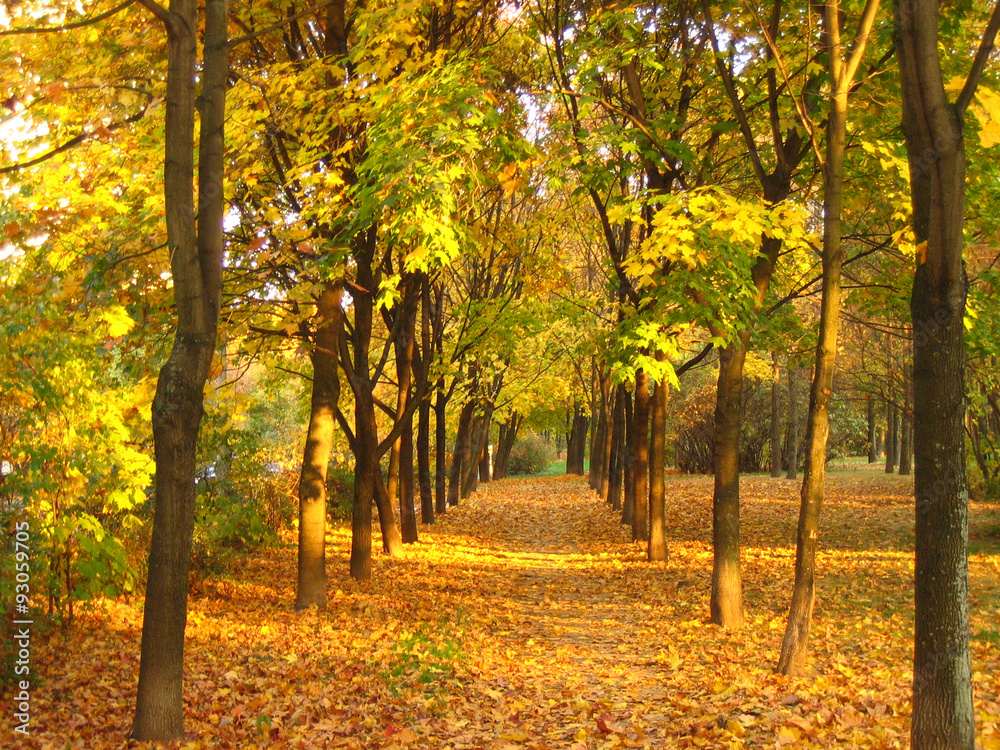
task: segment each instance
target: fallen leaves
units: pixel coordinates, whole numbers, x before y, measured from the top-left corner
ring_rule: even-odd
[[[447,748],[461,750],[661,748],[906,747],[908,727],[912,606],[910,591],[912,512],[905,480],[875,474],[831,476],[820,559],[821,582],[812,637],[812,678],[796,681],[773,674],[791,582],[798,484],[761,477],[744,479],[744,568],[748,624],[741,632],[726,632],[707,623],[712,479],[677,477],[668,483],[670,563],[650,566],[611,512],[577,479],[511,480],[482,487],[473,499],[447,514],[399,559],[378,558],[374,582],[358,585],[346,576],[350,542],[348,529],[334,529],[329,538],[331,589],[327,611],[292,612],[295,552],[293,544],[251,560],[226,586],[227,598],[206,594],[192,600],[187,637],[185,699],[188,748]],[[32,655],[41,680],[34,693],[31,736],[16,741],[19,748],[120,748],[130,730],[137,674],[141,608],[121,601],[108,601],[67,635],[53,634]],[[1000,605],[993,559],[981,554],[970,559],[974,631],[973,650],[979,743],[984,750],[1000,750],[1000,655],[994,633]],[[9,703],[0,704],[0,737],[11,738]]]

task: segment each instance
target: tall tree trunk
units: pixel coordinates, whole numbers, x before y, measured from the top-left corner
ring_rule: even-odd
[[[740,540],[739,443],[741,419],[741,403],[747,334],[742,334],[739,339],[719,351],[719,370],[715,417],[713,532],[713,567],[710,608],[712,622],[727,628],[741,628],[744,623],[740,558]]]
[[[444,514],[447,509],[448,500],[447,493],[447,443],[446,410],[448,398],[445,390],[443,377],[437,383],[437,392],[434,409],[435,416],[435,497],[437,514]]]
[[[503,479],[507,477],[507,470],[510,454],[523,420],[515,411],[501,427],[494,459],[494,479]]]
[[[391,557],[396,557],[402,555],[402,538],[400,526],[395,517],[394,503],[390,499],[385,481],[383,479],[377,452],[372,471],[375,489],[374,500],[377,508],[384,553]]]
[[[399,332],[399,339],[395,347],[398,389],[396,419],[405,421],[403,430],[393,447],[393,452],[397,458],[397,475],[399,498],[401,534],[404,545],[418,541],[418,534],[414,498],[413,427],[412,409],[408,409],[413,376],[416,316],[416,300],[409,304],[404,303],[397,314],[405,316]],[[407,293],[413,295],[414,285],[408,285]],[[390,489],[390,503],[394,497]],[[393,477],[390,471],[390,482]]]
[[[468,464],[468,456],[471,448],[470,444],[472,423],[476,406],[475,401],[470,397],[460,413],[452,462],[449,474],[448,499],[448,505],[457,506],[460,498],[463,478],[463,466]]]
[[[964,319],[967,285],[963,261],[965,162],[963,135],[964,115],[992,49],[1000,22],[1000,4],[995,6],[968,78],[955,104],[949,102],[939,61],[937,0],[898,0],[895,7],[897,56],[903,93],[903,127],[909,159],[913,230],[919,252],[911,299],[913,334],[913,424],[916,499],[915,624],[911,742],[913,750],[972,749],[975,741],[969,642],[967,546],[968,538],[968,493],[965,460]]]
[[[194,126],[198,23],[197,4],[192,0],[171,0],[168,12],[157,13],[166,26],[168,38],[164,184],[166,218],[177,319],[172,351],[160,372],[152,410],[155,465],[155,512],[149,558],[136,709],[132,738],[141,741],[166,741],[183,738],[183,659],[188,583],[195,511],[196,448],[203,407],[203,395],[215,347],[221,302],[224,237],[224,133],[226,84],[229,68],[227,33],[228,10],[226,0],[206,0],[199,153],[197,227],[194,194]]]
[[[421,522],[425,524],[433,524],[435,520],[435,511],[430,456],[430,424],[431,404],[429,398],[423,400],[418,409],[417,448],[417,466],[418,480],[421,503]]]
[[[799,420],[797,412],[797,395],[795,389],[795,385],[797,370],[789,367],[788,376],[788,398],[789,402],[788,415],[788,424],[786,440],[786,478],[793,480],[797,477],[799,454]]]
[[[605,428],[603,436],[603,441],[599,447],[601,454],[601,472],[599,490],[599,496],[607,503],[610,498],[610,486],[614,439],[614,402],[609,374],[602,388],[603,403],[602,410],[605,422]]]
[[[317,322],[312,355],[313,373],[310,417],[299,485],[298,580],[295,608],[300,610],[313,606],[325,609],[327,580],[325,564],[326,504],[326,481],[340,389],[338,361],[343,324],[342,291],[339,284],[327,283],[317,301]]]
[[[771,477],[775,478],[782,477],[781,445],[781,371],[777,352],[772,352],[772,363],[771,416],[770,432],[771,446]]]
[[[899,414],[900,430],[900,444],[898,470],[899,475],[910,475],[912,471],[912,403],[911,399],[912,385],[912,368],[909,363],[904,366],[903,381],[904,396],[903,407]]]
[[[841,221],[844,159],[848,102],[851,84],[862,59],[878,5],[878,0],[868,0],[846,62],[842,58],[841,34],[843,21],[839,0],[827,0],[824,10],[823,36],[833,85],[829,97],[824,165],[824,230],[822,254],[822,289],[820,327],[812,385],[806,434],[806,459],[798,524],[795,578],[789,614],[777,671],[787,675],[798,675],[804,672],[815,597],[816,558],[820,514],[824,495],[826,453],[829,431],[829,409],[835,365],[841,293],[841,272],[844,254]]]
[[[587,420],[578,401],[574,401],[574,407],[569,437],[567,441],[566,474],[584,475],[584,464],[587,439]]]
[[[887,425],[885,445],[885,473],[890,474],[895,472],[898,461],[899,438],[898,407],[895,401],[895,394],[890,390],[889,397],[886,403],[886,417]]]
[[[635,457],[634,446],[635,434],[634,411],[634,400],[631,394],[623,386],[622,390],[625,401],[625,438],[623,447],[622,468],[624,487],[624,498],[622,512],[621,523],[632,527],[635,508]]]
[[[877,440],[877,430],[875,400],[869,394],[867,397],[868,453],[868,463],[871,464],[877,463],[878,459]]]
[[[625,395],[623,386],[618,386],[616,390],[613,409],[611,450],[609,462],[608,481],[608,494],[607,501],[611,506],[613,510],[620,511],[622,507],[625,429]]]
[[[646,541],[649,537],[649,454],[649,427],[650,409],[649,378],[646,372],[639,370],[636,374],[634,417],[635,424],[634,431],[635,474],[634,481],[635,506],[632,521],[632,541]]]
[[[418,406],[417,448],[417,466],[421,511],[421,522],[425,524],[433,524],[435,520],[434,515],[434,502],[430,460],[430,416],[431,410],[430,389]],[[426,384],[432,357],[432,338],[430,282],[425,274],[421,279],[420,326],[421,336],[420,351],[423,365],[419,368],[422,383]]]
[[[669,388],[666,382],[662,379],[655,386],[652,401],[651,436],[649,457],[650,495],[650,534],[646,557],[651,561],[666,561],[668,557],[665,530],[666,521],[665,504],[665,448],[666,412]],[[663,356],[658,352],[657,357]]]
[[[479,468],[491,417],[492,407],[486,406],[487,413],[474,417],[470,435],[468,461],[464,466],[464,476],[461,497],[465,499],[477,490],[479,478]]]

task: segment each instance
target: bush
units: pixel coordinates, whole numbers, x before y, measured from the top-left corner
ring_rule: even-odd
[[[529,433],[517,439],[511,451],[508,463],[508,476],[538,474],[545,470],[556,457],[555,450],[543,437],[534,433]]]

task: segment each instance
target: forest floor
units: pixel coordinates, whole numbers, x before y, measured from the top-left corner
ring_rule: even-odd
[[[906,747],[911,673],[913,511],[910,480],[866,469],[830,473],[822,526],[819,591],[811,640],[811,677],[791,680],[774,674],[791,587],[799,482],[755,476],[744,478],[744,566],[747,627],[730,633],[708,624],[712,480],[706,477],[671,477],[668,486],[669,563],[650,564],[615,516],[578,478],[515,479],[492,483],[427,529],[400,559],[376,558],[373,581],[362,585],[348,578],[349,529],[335,528],[329,536],[330,602],[326,612],[293,613],[296,554],[291,537],[283,547],[249,559],[237,574],[198,584],[192,597],[187,635],[185,699],[188,748],[480,748],[484,750],[713,747]],[[32,642],[31,736],[13,734],[11,692],[0,699],[0,747],[97,749],[127,746],[137,682],[141,604],[110,601],[78,619],[72,631]],[[975,503],[970,564],[977,744],[988,750],[1000,749],[1000,539],[1000,505]]]

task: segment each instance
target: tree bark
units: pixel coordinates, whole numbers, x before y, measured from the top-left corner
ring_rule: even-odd
[[[826,453],[829,431],[829,411],[836,357],[841,294],[841,272],[844,254],[841,221],[844,160],[848,103],[851,83],[863,55],[879,0],[868,0],[847,61],[842,61],[840,40],[842,21],[839,0],[827,0],[824,16],[823,35],[833,85],[829,97],[823,177],[824,186],[821,314],[806,433],[806,457],[797,536],[795,579],[787,624],[777,668],[778,672],[788,675],[804,674],[815,596],[816,558],[820,514],[824,495]]]
[[[433,524],[435,520],[435,512],[430,453],[430,425],[431,403],[429,398],[423,400],[418,408],[417,451],[417,468],[419,489],[421,501],[421,522],[425,524]]]
[[[895,396],[890,389],[889,397],[886,404],[886,417],[887,425],[885,445],[885,473],[890,474],[895,472],[898,462],[899,437],[898,408],[894,400]]]
[[[634,447],[635,433],[634,410],[634,400],[631,394],[623,387],[622,391],[625,401],[625,437],[623,447],[622,470],[624,489],[621,523],[632,527],[635,509],[635,452]]]
[[[786,441],[786,478],[794,481],[797,477],[800,447],[799,442],[799,420],[797,412],[797,394],[795,390],[795,383],[797,375],[797,370],[789,367],[788,376],[788,396],[789,400],[788,419],[788,427]]]
[[[744,623],[740,553],[740,540],[739,443],[741,420],[741,401],[746,350],[744,342],[749,340],[748,334],[743,334],[739,339],[719,351],[719,370],[715,417],[713,521],[713,566],[710,607],[712,623],[728,628],[741,628]]]
[[[877,463],[878,459],[877,440],[877,428],[875,402],[871,395],[867,395],[867,400],[868,448],[868,463],[871,464]]]
[[[413,411],[408,408],[412,387],[416,318],[416,299],[412,303],[404,302],[397,314],[404,315],[404,321],[399,330],[399,338],[395,347],[398,389],[396,420],[404,420],[404,427],[392,450],[397,458],[396,473],[398,484],[401,535],[403,544],[415,543],[418,539],[418,533],[414,500],[413,423]],[[411,283],[405,292],[411,296],[416,288]],[[390,489],[390,501],[395,497]],[[390,470],[390,482],[393,477]]]
[[[651,436],[649,457],[650,467],[650,535],[647,550],[648,561],[666,561],[668,557],[665,532],[666,519],[665,506],[665,444],[666,412],[669,388],[663,379],[655,385],[652,401]]]
[[[338,360],[343,324],[342,291],[339,284],[327,283],[317,301],[317,322],[312,355],[313,373],[310,416],[299,486],[298,580],[295,608],[300,610],[313,606],[324,610],[327,600],[326,594],[327,580],[325,562],[326,507],[327,493],[326,488],[328,468],[340,391]]]
[[[431,407],[430,392],[427,388],[427,396],[421,400],[418,408],[417,431],[417,468],[421,510],[421,522],[425,524],[433,524],[435,520],[434,513],[434,502],[430,458],[430,417]],[[420,325],[421,336],[420,351],[423,365],[419,368],[422,380],[425,384],[428,378],[430,361],[433,357],[432,350],[431,301],[429,279],[424,274],[421,280]]]
[[[649,375],[640,369],[636,375],[634,418],[634,439],[635,469],[634,484],[635,504],[632,521],[632,541],[647,541],[649,537],[649,481],[649,420],[651,407],[649,389]]]
[[[446,417],[447,397],[443,379],[438,380],[437,391],[434,409],[435,413],[435,498],[437,515],[446,513],[448,503],[447,490],[447,436]]]
[[[912,475],[912,401],[911,396],[912,390],[911,365],[907,363],[904,367],[903,380],[904,397],[903,407],[899,414],[900,430],[900,443],[898,469],[899,475]]]
[[[155,465],[155,509],[146,588],[136,709],[132,738],[141,741],[166,741],[183,738],[183,664],[188,584],[195,512],[196,450],[206,384],[215,347],[221,302],[224,237],[224,133],[226,82],[229,69],[227,34],[228,8],[225,0],[206,0],[198,177],[199,195],[196,226],[194,191],[194,131],[198,14],[194,0],[172,0],[164,20],[168,37],[164,186],[166,218],[178,326],[169,358],[160,372],[152,410]]]
[[[611,450],[609,458],[608,483],[608,492],[607,501],[614,511],[622,510],[622,497],[623,483],[625,423],[624,386],[618,386],[616,390],[612,415],[612,421]]]
[[[448,505],[457,506],[460,498],[463,478],[463,466],[467,465],[469,460],[468,455],[470,451],[470,433],[476,405],[471,396],[462,409],[459,420],[451,468],[449,474],[448,497]]]
[[[773,376],[771,394],[771,420],[770,429],[771,451],[771,478],[777,478],[782,476],[781,433],[781,371],[777,352],[772,352],[772,358]]]
[[[500,428],[497,447],[494,457],[494,479],[503,479],[507,477],[507,468],[511,451],[523,420],[518,413],[514,412]]]
[[[968,494],[965,459],[964,317],[967,287],[963,258],[965,163],[963,128],[964,114],[992,48],[1000,21],[1000,4],[995,6],[968,78],[955,104],[949,102],[940,65],[937,32],[939,11],[937,0],[896,0],[896,49],[902,88],[904,134],[909,158],[913,229],[918,250],[911,302],[913,333],[913,431],[915,455],[915,624],[911,745],[914,750],[971,750],[975,744],[969,637],[967,548],[968,538]]]

